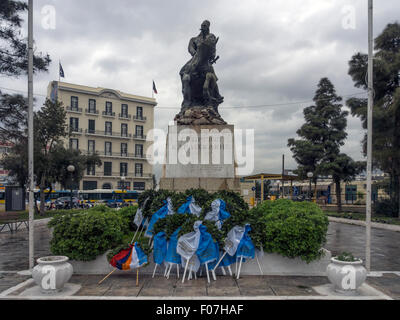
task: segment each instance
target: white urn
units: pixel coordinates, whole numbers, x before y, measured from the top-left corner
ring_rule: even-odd
[[[71,277],[73,273],[73,269],[72,265],[68,262],[69,258],[65,256],[50,256],[37,259],[38,265],[34,267],[32,272],[32,276],[37,285],[41,288],[42,293],[49,294],[53,294],[61,291],[66,283],[68,282]]]
[[[364,267],[361,259],[351,262],[338,260],[336,257],[331,258],[331,263],[327,267],[327,276],[330,281],[333,285],[334,291],[346,295],[357,295],[358,293],[357,289],[363,284],[366,279],[367,275],[367,271]]]

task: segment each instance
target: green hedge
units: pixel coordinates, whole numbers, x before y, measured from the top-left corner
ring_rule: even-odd
[[[115,210],[110,209],[104,206],[99,206],[80,213],[70,214],[55,217],[50,221],[49,226],[54,228],[52,240],[50,242],[50,247],[52,254],[59,255],[64,255],[73,260],[87,261],[96,259],[96,257],[117,246],[123,244],[124,235],[129,233],[129,226],[126,222],[126,218]]]
[[[154,226],[153,234],[165,231],[168,237],[179,227],[181,227],[180,235],[193,231],[193,225],[196,220],[202,220],[215,241],[222,247],[228,232],[235,226],[249,223],[252,229],[250,235],[256,248],[263,248],[265,252],[275,253],[292,258],[299,257],[307,262],[317,259],[322,255],[321,247],[325,244],[328,225],[327,217],[316,204],[307,202],[295,202],[288,200],[267,201],[250,210],[241,196],[237,193],[224,191],[212,193],[200,189],[198,190],[189,190],[184,193],[178,193],[162,190],[158,191],[150,190],[143,193],[139,198],[139,206],[143,205],[145,199],[150,198],[143,213],[148,218],[160,208],[167,197],[171,197],[175,211],[186,201],[187,196],[193,195],[197,203],[203,208],[200,218],[187,214],[181,215],[177,214],[160,219]],[[52,253],[58,255],[65,255],[74,260],[89,261],[111,249],[113,253],[126,246],[136,228],[133,223],[137,207],[128,207],[117,210],[102,206],[98,206],[78,213],[73,213],[55,217],[50,223],[54,230],[51,246]],[[227,210],[232,216],[223,223],[222,230],[218,230],[213,222],[204,221],[205,214],[211,210],[211,202],[219,197],[227,203]],[[141,239],[140,243],[150,255],[150,249],[146,247],[147,239]]]
[[[250,211],[250,215],[254,217],[258,217],[258,222],[255,226],[254,236],[257,243],[263,243],[263,247],[266,252],[275,253],[292,258],[298,257],[307,262],[315,260],[321,257],[322,253],[321,247],[325,244],[328,227],[329,222],[327,216],[315,203],[305,202],[295,202],[284,199],[274,201],[267,201],[258,206]]]

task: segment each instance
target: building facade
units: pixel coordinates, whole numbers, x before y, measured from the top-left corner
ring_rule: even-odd
[[[52,99],[56,97],[62,102],[67,114],[67,123],[70,135],[65,142],[69,148],[78,149],[84,154],[91,154],[96,153],[101,157],[102,167],[87,168],[80,186],[80,190],[109,189],[122,189],[142,191],[153,187],[153,168],[146,154],[151,142],[145,141],[149,130],[154,129],[154,108],[157,104],[155,99],[133,95],[110,89],[91,87],[54,81],[48,85],[48,97]]]

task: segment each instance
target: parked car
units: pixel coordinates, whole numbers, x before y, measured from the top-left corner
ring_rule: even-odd
[[[69,209],[70,207],[71,197],[61,197],[57,199],[56,199],[54,203],[55,209]],[[80,206],[80,200],[76,197],[72,197],[72,204],[73,208],[79,208]]]

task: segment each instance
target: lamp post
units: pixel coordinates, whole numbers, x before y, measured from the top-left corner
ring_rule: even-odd
[[[311,181],[313,177],[313,173],[312,172],[308,172],[307,175],[307,176],[309,179],[309,197],[311,203]]]
[[[73,189],[73,174],[75,170],[74,164],[73,166],[72,164],[67,167],[67,170],[70,174],[71,178],[70,191],[71,191],[70,198],[70,207],[72,210],[73,206],[73,193],[72,195]]]
[[[126,178],[125,175],[122,175],[121,178],[121,184],[122,194],[121,199],[122,197],[121,201],[122,200],[121,206],[124,205],[124,194],[126,186],[125,182]]]

